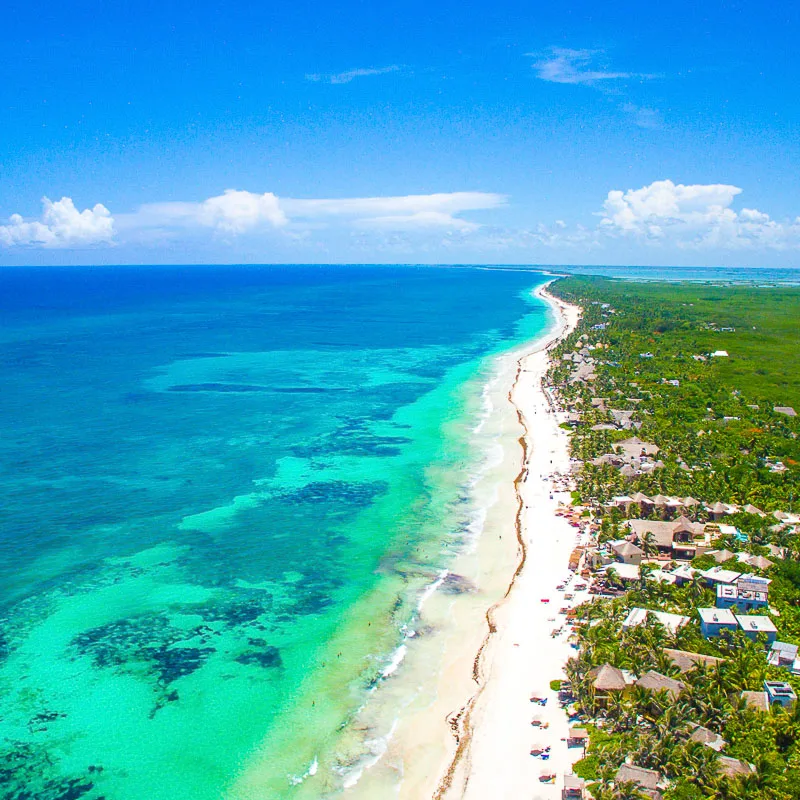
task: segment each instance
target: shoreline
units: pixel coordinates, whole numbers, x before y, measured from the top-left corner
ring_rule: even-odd
[[[478,688],[453,717],[456,748],[433,796],[434,800],[459,797],[516,796],[531,788],[529,746],[536,736],[533,728],[511,731],[503,711],[509,693],[517,695],[527,718],[532,714],[529,698],[532,689],[544,695],[551,679],[560,676],[568,652],[538,663],[540,673],[554,672],[538,676],[540,686],[533,686],[537,678],[508,681],[508,660],[516,660],[523,641],[513,641],[509,650],[509,637],[522,640],[520,628],[526,623],[547,622],[555,611],[548,603],[528,604],[528,596],[539,588],[531,562],[535,554],[554,574],[566,574],[568,558],[560,558],[573,547],[574,531],[567,530],[565,521],[553,513],[559,500],[554,487],[547,489],[550,508],[543,508],[543,496],[531,496],[530,490],[535,467],[541,468],[550,462],[550,480],[558,471],[556,461],[567,472],[569,461],[566,432],[559,428],[555,413],[551,411],[541,381],[550,364],[548,352],[574,329],[580,316],[580,309],[563,302],[546,291],[550,280],[536,290],[536,295],[549,304],[557,316],[556,328],[518,357],[516,375],[507,396],[523,432],[518,441],[522,452],[519,472],[514,480],[516,502],[515,529],[519,555],[519,561],[503,596],[486,611],[487,630],[473,664],[472,677]],[[554,553],[547,553],[548,539],[532,536],[541,521],[562,529],[559,543],[567,544]],[[548,768],[557,773],[565,770],[567,760],[551,754]],[[519,769],[509,768],[509,753],[515,749]],[[555,785],[542,785],[555,797],[560,788]],[[531,644],[538,637],[528,634],[526,643]],[[549,716],[561,711],[551,705]],[[542,418],[550,430],[542,430]],[[499,762],[504,764],[504,770],[496,769]],[[499,788],[505,779],[507,789]]]
[[[480,759],[473,759],[473,741],[483,730],[481,697],[490,689],[498,655],[496,641],[504,638],[505,610],[519,585],[527,583],[526,570],[531,553],[527,522],[532,498],[526,496],[526,481],[537,453],[547,451],[554,432],[562,438],[564,458],[568,461],[565,431],[559,429],[533,370],[543,375],[548,366],[548,350],[572,329],[577,319],[577,308],[572,309],[545,291],[554,278],[537,287],[534,294],[555,314],[544,334],[499,355],[496,374],[488,386],[493,409],[481,434],[498,443],[503,456],[475,488],[474,502],[485,510],[484,527],[473,548],[458,555],[447,571],[473,588],[454,596],[443,590],[431,593],[418,620],[420,634],[406,654],[402,669],[382,686],[382,724],[368,712],[362,722],[366,734],[388,729],[387,711],[394,715],[389,739],[382,738],[375,761],[362,772],[357,783],[344,791],[348,798],[396,797],[400,800],[459,797],[465,764],[478,765]],[[539,420],[534,415],[526,394],[531,386],[538,396]],[[560,559],[559,568],[565,573],[571,541],[566,555]],[[554,501],[547,512],[551,520],[557,520]],[[437,664],[435,676],[431,675],[430,664]],[[546,424],[548,433],[543,436],[542,423]],[[494,773],[497,761],[488,765]]]

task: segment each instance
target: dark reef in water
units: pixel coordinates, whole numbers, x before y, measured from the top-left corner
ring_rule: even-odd
[[[190,384],[174,385],[169,387],[168,391],[173,392],[204,392],[227,393],[238,393],[267,392],[272,391],[270,387],[258,385],[242,384],[210,383],[201,383],[199,384]]]
[[[234,659],[241,664],[256,665],[265,668],[282,667],[282,660],[279,649],[273,646],[268,646],[260,651],[252,651],[241,654]]]
[[[53,762],[44,748],[27,743],[7,742],[5,747],[0,753],[0,784],[3,800],[77,800],[92,791],[94,784],[87,777],[72,777],[54,776]],[[97,772],[102,771],[102,767],[90,767],[88,771]],[[101,796],[95,800],[105,800]]]
[[[251,649],[234,659],[241,663],[255,663],[267,667],[279,666],[282,662],[279,650],[260,637],[254,638],[247,632],[266,629],[259,619],[271,606],[273,598],[261,592],[261,600],[233,600],[226,602],[212,602],[202,605],[193,605],[188,611],[203,618],[203,622],[189,630],[173,626],[166,615],[151,613],[107,623],[76,636],[72,643],[78,655],[90,657],[97,668],[113,669],[140,674],[145,664],[156,688],[161,689],[201,668],[218,649],[216,643],[221,633],[210,625],[222,623],[225,630],[242,629],[242,637]],[[299,605],[309,604],[324,607],[323,599],[313,593],[299,598]],[[177,700],[177,696],[165,698],[170,701]],[[191,641],[192,645],[182,644]]]
[[[90,630],[75,637],[73,644],[80,654],[90,656],[95,666],[101,668],[131,669],[133,665],[148,664],[159,684],[166,685],[199,669],[215,651],[213,647],[175,647],[177,643],[187,638],[187,632],[173,628],[165,617],[154,613],[135,618],[118,620]]]
[[[339,502],[357,505],[367,505],[387,487],[384,482],[361,483],[341,481],[310,482],[300,489],[284,496],[288,500],[297,504],[304,503],[332,503]]]

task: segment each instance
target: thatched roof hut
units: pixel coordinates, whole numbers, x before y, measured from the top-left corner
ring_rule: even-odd
[[[603,692],[614,691],[621,691],[625,689],[627,685],[624,675],[621,670],[608,664],[591,669],[588,676],[592,679],[592,684],[595,690]]]

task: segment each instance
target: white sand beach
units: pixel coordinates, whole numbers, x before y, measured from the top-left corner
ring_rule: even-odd
[[[568,503],[569,495],[553,486],[569,469],[567,434],[550,408],[540,381],[548,367],[547,348],[575,327],[580,311],[547,294],[544,286],[537,293],[557,311],[558,321],[547,337],[506,356],[492,390],[492,401],[498,412],[490,417],[491,434],[504,444],[500,461],[475,489],[487,509],[482,533],[475,549],[458,557],[450,570],[476,588],[457,597],[436,591],[426,602],[420,622],[421,637],[409,648],[400,671],[381,687],[382,698],[375,708],[365,708],[360,723],[366,733],[376,732],[375,759],[344,794],[349,798],[506,798],[559,797],[563,774],[583,753],[566,745],[568,722],[548,684],[559,676],[570,651],[565,632],[553,639],[550,632],[565,623],[558,611],[566,602],[555,586],[568,576],[568,558],[576,543],[577,531],[556,512],[560,502]],[[549,760],[532,757],[529,751],[536,742],[551,746]],[[386,709],[398,709],[389,737],[384,734]],[[555,784],[539,783],[544,769],[557,775]],[[548,697],[546,706],[534,705],[529,699],[534,692]],[[530,724],[535,715],[548,727],[536,728]],[[438,665],[437,675],[431,675],[431,665]]]
[[[579,541],[578,531],[556,512],[559,503],[568,504],[570,497],[552,476],[569,474],[568,433],[559,427],[560,417],[551,411],[540,382],[548,367],[547,352],[542,348],[523,357],[511,398],[520,413],[525,430],[526,449],[522,478],[517,485],[521,504],[519,524],[525,551],[525,562],[509,594],[495,611],[496,633],[490,637],[482,662],[481,685],[470,714],[467,744],[454,767],[449,788],[441,797],[485,798],[560,797],[564,774],[582,754],[581,748],[567,748],[569,724],[548,684],[563,676],[563,666],[571,652],[562,607],[580,602],[585,593],[573,591],[577,581],[573,576],[567,588],[576,598],[568,604],[557,587],[571,577],[567,567],[570,553]],[[580,310],[558,303],[562,319],[560,336],[575,327]],[[530,755],[533,745],[551,747],[547,761]],[[557,775],[554,785],[539,781],[543,772]],[[531,702],[531,696],[546,698],[546,706]],[[541,724],[535,728],[531,723],[535,717]]]

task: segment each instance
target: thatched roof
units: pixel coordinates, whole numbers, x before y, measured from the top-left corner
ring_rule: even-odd
[[[724,563],[736,557],[734,553],[726,549],[721,550],[713,551],[706,553],[713,558],[715,562],[719,564]]]
[[[769,704],[766,692],[764,691],[742,691],[740,696],[744,701],[747,707],[754,710],[765,711],[769,711]]]
[[[673,699],[678,697],[684,687],[683,683],[663,675],[651,669],[643,675],[637,680],[635,685],[651,691],[661,691],[666,690],[671,695]]]
[[[730,777],[742,775],[746,776],[751,774],[756,771],[753,766],[747,763],[731,757],[725,756],[719,756],[718,761],[721,774]]]
[[[590,670],[589,675],[593,680],[593,686],[595,690],[604,691],[621,691],[625,689],[627,685],[623,674],[621,670],[608,664]]]
[[[778,558],[785,558],[786,552],[784,548],[777,546],[773,544],[767,544],[766,547],[772,556]]]
[[[754,556],[749,559],[747,563],[759,569],[764,570],[768,569],[774,566],[774,562],[763,556]]]
[[[643,552],[641,548],[628,541],[621,541],[623,542],[615,543],[610,545],[611,549],[617,554],[621,556],[631,556],[642,555]]]
[[[722,659],[716,657],[684,651],[672,649],[664,649],[664,653],[668,656],[679,670],[683,673],[688,672],[699,664],[710,666],[720,663]]]
[[[627,782],[633,782],[638,786],[647,789],[656,789],[662,776],[657,771],[623,763],[620,767],[615,777],[616,783]]]
[[[692,521],[683,514],[674,521],[673,528],[674,533],[685,531],[695,534],[696,526]]]
[[[764,516],[764,512],[752,504],[748,504],[744,506],[743,510],[745,513],[754,514],[761,516]]]
[[[706,745],[717,751],[721,750],[726,744],[725,740],[717,733],[700,725],[697,725],[689,738],[690,741]]]

